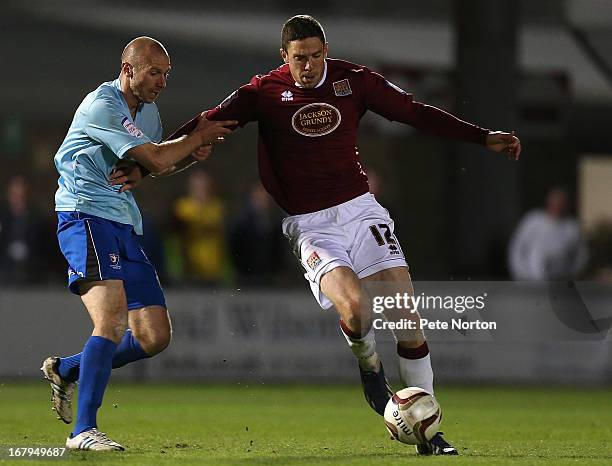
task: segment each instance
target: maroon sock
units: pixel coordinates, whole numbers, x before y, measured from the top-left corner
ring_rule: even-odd
[[[340,325],[341,329],[346,336],[353,339],[360,339],[364,337],[365,336],[360,333],[356,333],[349,329],[345,322],[342,320],[340,320]]]
[[[423,344],[415,348],[409,348],[401,347],[398,342],[397,347],[397,352],[400,357],[407,359],[421,359],[428,355],[429,351],[427,342],[425,341]]]

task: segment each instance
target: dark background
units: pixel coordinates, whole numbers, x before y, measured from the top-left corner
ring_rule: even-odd
[[[379,201],[390,210],[415,279],[507,278],[506,253],[508,239],[521,214],[542,203],[546,192],[552,185],[565,184],[578,202],[577,164],[584,153],[612,153],[608,116],[612,108],[612,85],[609,61],[612,57],[612,12],[607,2],[546,0],[536,1],[472,0],[380,1],[374,2],[310,1],[307,8],[277,1],[227,1],[214,7],[205,2],[99,1],[28,2],[4,1],[0,7],[0,32],[4,72],[0,74],[1,103],[0,108],[0,187],[18,173],[27,176],[41,221],[47,221],[48,243],[40,252],[48,266],[38,274],[44,284],[64,281],[64,264],[53,239],[53,198],[57,178],[52,159],[83,96],[103,82],[118,76],[121,50],[132,37],[149,34],[164,43],[170,53],[173,67],[170,83],[158,103],[167,134],[199,111],[212,107],[254,74],[266,72],[280,64],[278,52],[281,25],[290,15],[310,13],[323,23],[330,46],[330,56],[365,64],[380,72],[421,101],[447,109],[465,119],[492,129],[515,130],[524,144],[520,163],[513,163],[480,148],[433,138],[369,113],[363,121],[359,144],[366,171],[375,171],[380,181]],[[218,194],[226,202],[228,220],[239,211],[248,187],[256,180],[256,124],[239,131],[202,166],[214,177]],[[137,195],[144,216],[163,234],[173,202],[185,189],[186,173],[160,181],[145,180]],[[303,285],[287,245],[281,253],[284,270],[278,282],[284,285]]]

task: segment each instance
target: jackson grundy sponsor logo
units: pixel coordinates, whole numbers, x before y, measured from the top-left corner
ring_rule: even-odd
[[[326,103],[313,103],[305,106],[296,111],[292,118],[292,125],[295,131],[305,136],[312,137],[317,137],[327,135],[336,129],[339,125],[341,121],[341,115],[338,109],[331,105]]]

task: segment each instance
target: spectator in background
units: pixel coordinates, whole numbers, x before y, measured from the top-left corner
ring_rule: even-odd
[[[41,265],[41,259],[38,249],[41,233],[41,225],[38,217],[29,203],[28,192],[28,184],[23,176],[15,176],[8,180],[6,203],[0,207],[0,283],[13,285],[31,283],[41,276],[42,271],[38,270]]]
[[[521,221],[511,239],[509,251],[509,264],[513,280],[535,280],[540,281],[574,279],[584,267],[587,257],[587,249],[582,240],[578,223],[576,219],[569,215],[569,202],[567,192],[562,188],[553,188],[548,193],[544,210],[538,209],[527,213]]]
[[[251,189],[244,205],[230,226],[230,244],[233,263],[238,276],[238,283],[256,285],[270,285],[276,275],[282,268],[283,263],[279,258],[279,253],[282,249],[285,241],[281,231],[278,227],[283,217],[282,213],[261,184],[257,182]]]
[[[206,172],[200,170],[191,172],[188,182],[188,194],[176,201],[173,208],[174,226],[181,244],[184,279],[189,282],[216,284],[224,279],[228,270],[225,246],[225,210],[222,201],[215,195],[211,178]]]

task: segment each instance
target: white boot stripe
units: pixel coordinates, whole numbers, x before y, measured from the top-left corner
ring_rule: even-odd
[[[70,449],[87,450],[125,450],[122,446],[108,438],[103,432],[99,432],[95,427],[82,433],[74,437],[69,437],[66,442],[66,446]]]

